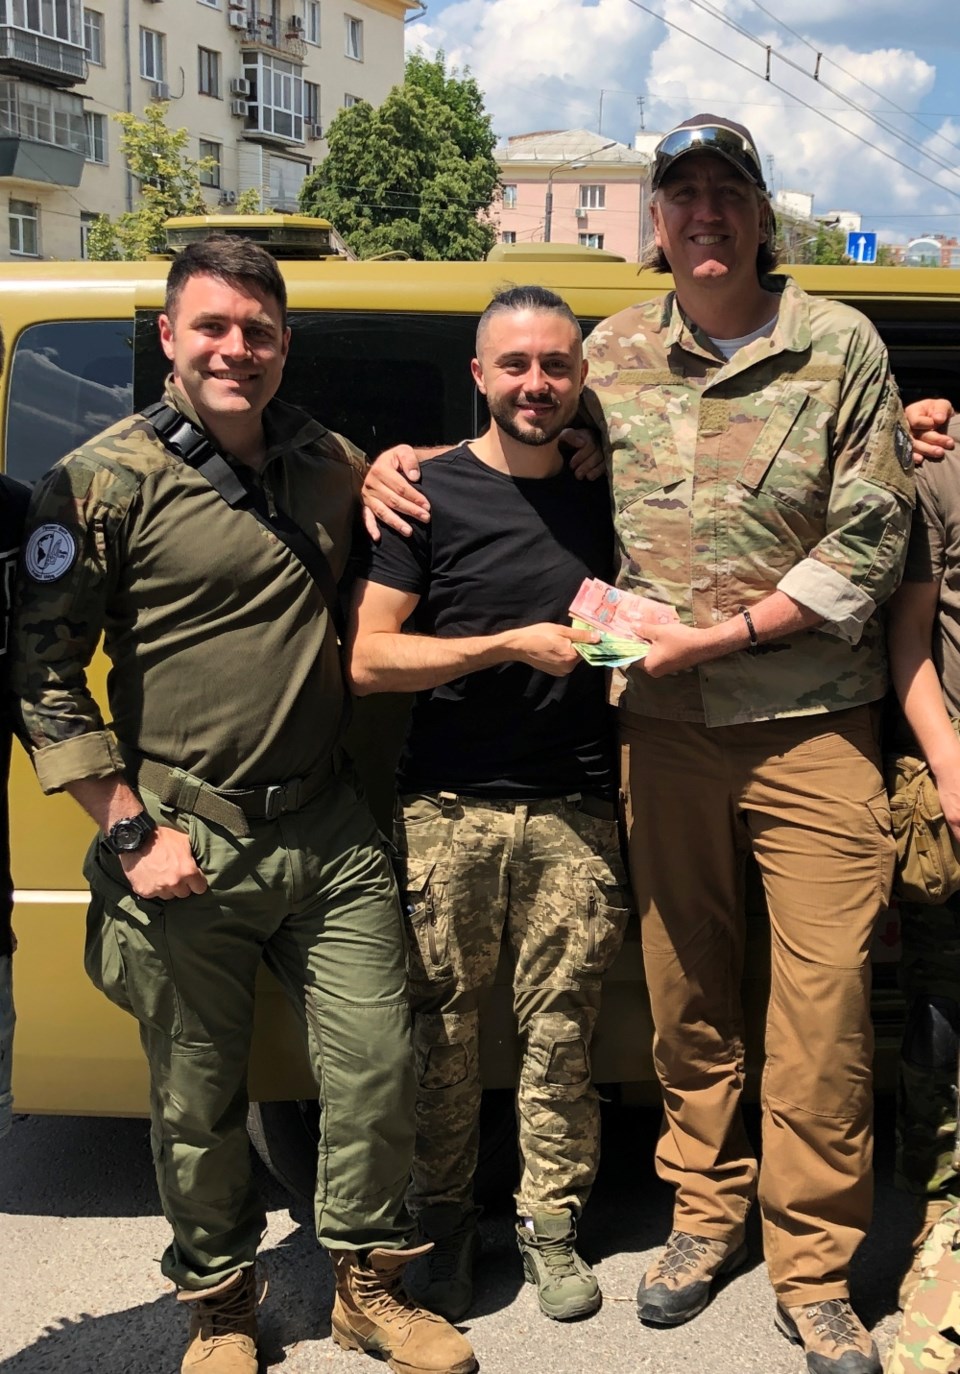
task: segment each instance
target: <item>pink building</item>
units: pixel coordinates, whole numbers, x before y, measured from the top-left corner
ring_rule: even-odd
[[[532,132],[512,137],[495,154],[500,165],[504,196],[498,213],[501,243],[555,242],[602,248],[636,262],[650,242],[649,205],[649,156],[586,130]]]

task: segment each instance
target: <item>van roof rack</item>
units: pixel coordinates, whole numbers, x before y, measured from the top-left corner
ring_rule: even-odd
[[[626,262],[627,258],[608,250],[588,247],[576,244],[548,242],[541,243],[505,244],[495,245],[487,254],[487,261],[577,261],[584,262],[589,261]]]
[[[352,257],[344,242],[328,220],[302,215],[269,213],[265,214],[217,214],[174,217],[164,224],[169,251],[174,252],[214,234],[230,234],[258,244],[279,259],[309,259],[333,256]]]

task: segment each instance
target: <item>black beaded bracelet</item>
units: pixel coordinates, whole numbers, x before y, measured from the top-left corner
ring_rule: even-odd
[[[759,645],[759,640],[749,611],[745,608],[741,608],[741,614],[745,621],[748,631],[750,648],[757,648]]]

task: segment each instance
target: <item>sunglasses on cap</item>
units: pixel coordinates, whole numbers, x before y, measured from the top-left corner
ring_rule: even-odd
[[[747,179],[765,193],[767,192],[757,151],[750,139],[730,128],[719,125],[702,125],[694,127],[679,127],[666,135],[656,148],[651,184],[654,191],[658,189],[666,174],[678,159],[692,152],[713,152],[725,158]]]

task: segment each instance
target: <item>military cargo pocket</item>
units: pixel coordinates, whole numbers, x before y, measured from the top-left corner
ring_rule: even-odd
[[[412,982],[430,982],[451,974],[448,944],[449,917],[446,908],[446,873],[444,867],[436,862],[408,858],[404,861],[405,879],[403,894],[403,907],[411,938],[408,944],[408,975]]]
[[[94,931],[88,939],[86,961],[88,973],[109,999],[164,1036],[175,1039],[182,1031],[182,1014],[166,934],[166,903],[140,897],[105,866],[118,861],[96,841],[88,852],[83,871],[94,895],[93,907],[101,907],[99,941]]]
[[[574,1038],[555,1042],[550,1052],[549,1059],[544,1075],[544,1082],[552,1086],[563,1087],[577,1086],[590,1078],[590,1063],[586,1044],[581,1036]]]
[[[424,1091],[434,1091],[451,1088],[465,1081],[468,1075],[468,1062],[467,1047],[461,1043],[440,1045],[436,1044],[429,1047],[424,1060],[420,1086]]]
[[[605,973],[620,950],[631,906],[629,890],[615,867],[600,859],[585,861],[578,904],[583,934],[582,968],[593,974]]]

